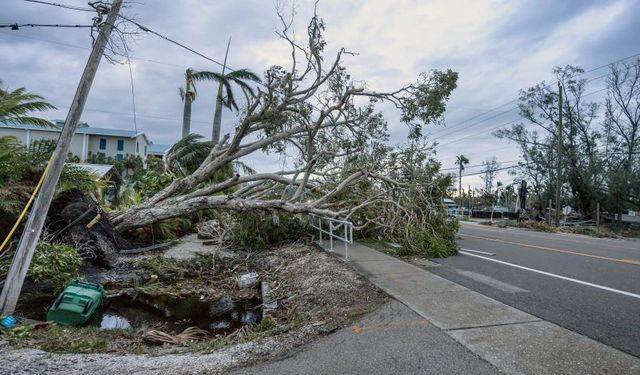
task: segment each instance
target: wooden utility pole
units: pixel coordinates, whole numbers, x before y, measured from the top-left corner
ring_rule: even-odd
[[[600,204],[598,201],[596,204],[596,223],[597,231],[601,230],[600,229]]]
[[[468,185],[469,210],[468,212],[469,218],[470,221],[472,218],[472,193],[470,185]]]
[[[558,82],[559,106],[558,122],[557,133],[557,150],[556,191],[555,195],[556,205],[556,228],[560,227],[561,210],[562,212],[561,201],[561,189],[562,181],[561,183],[562,165],[562,157],[563,145],[562,141],[563,135],[563,101],[562,86],[560,82]]]
[[[80,118],[94,78],[122,4],[123,0],[114,0],[109,11],[106,21],[101,28],[86,65],[76,92],[72,102],[55,150],[50,161],[48,172],[45,177],[39,194],[32,208],[27,222],[24,229],[5,282],[0,298],[0,311],[4,315],[13,313],[19,297],[23,283],[36,247],[61,173],[64,166],[70,143]]]
[[[551,217],[552,203],[552,199],[549,199],[548,201],[548,205],[547,220],[549,228],[551,227]]]

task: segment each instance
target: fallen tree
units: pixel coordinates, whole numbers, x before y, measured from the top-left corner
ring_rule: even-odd
[[[424,227],[434,207],[440,204],[443,191],[434,196],[434,186],[440,186],[443,182],[434,180],[439,164],[427,156],[422,133],[423,126],[440,122],[450,93],[456,87],[457,73],[450,70],[422,73],[416,81],[393,91],[383,92],[369,90],[364,83],[353,80],[343,65],[343,59],[348,52],[341,48],[330,64],[325,64],[324,22],[314,15],[307,29],[308,41],[304,47],[290,35],[290,22],[284,22],[279,36],[290,45],[292,62],[289,70],[279,65],[268,69],[255,95],[244,92],[247,104],[233,134],[227,134],[216,144],[193,173],[176,179],[165,188],[141,204],[110,215],[116,230],[121,232],[204,209],[237,210],[271,210],[350,218],[360,212],[359,222],[362,228],[369,226],[392,228],[405,224],[408,220],[419,219],[415,225]],[[290,169],[270,173],[236,174],[213,183],[211,178],[229,165],[247,156],[261,152],[275,153],[286,159]],[[409,146],[396,151],[385,144],[388,137],[386,120],[375,108],[380,103],[389,103],[401,112],[401,119],[409,128]],[[377,213],[366,211],[366,207],[376,207]]]

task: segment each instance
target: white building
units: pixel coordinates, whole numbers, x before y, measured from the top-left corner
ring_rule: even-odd
[[[151,143],[143,132],[137,132],[129,130],[90,127],[87,123],[80,122],[70,144],[69,152],[79,157],[82,162],[86,161],[88,156],[100,154],[107,157],[111,157],[117,160],[123,160],[127,155],[139,156],[146,161]],[[54,121],[55,126],[49,128],[33,125],[11,124],[0,124],[0,136],[14,136],[28,147],[36,140],[50,139],[57,141],[64,123],[63,121]]]

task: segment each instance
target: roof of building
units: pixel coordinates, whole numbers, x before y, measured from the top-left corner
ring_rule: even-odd
[[[148,148],[148,153],[155,154],[161,154],[163,155],[167,153],[172,146],[173,145],[162,144],[158,144],[152,143]]]
[[[144,132],[137,132],[132,130],[128,130],[108,128],[98,128],[90,127],[86,122],[80,122],[76,130],[76,134],[83,134],[105,136],[110,136],[128,138],[134,138],[141,135],[144,136],[148,143],[150,143]],[[55,126],[51,127],[44,127],[32,124],[26,124],[8,123],[10,124],[0,123],[0,127],[7,128],[30,130],[48,131],[55,132],[60,132],[63,125],[64,125],[64,121],[53,121]]]
[[[99,179],[113,177],[114,177],[121,182],[122,178],[117,170],[114,165],[106,164],[98,164],[76,163],[64,163],[66,165],[81,169],[96,175]]]

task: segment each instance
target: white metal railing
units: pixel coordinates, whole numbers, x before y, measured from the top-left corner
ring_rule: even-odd
[[[353,224],[349,221],[317,216],[318,215],[311,215],[311,226],[319,231],[319,244],[323,246],[323,234],[327,234],[330,244],[329,248],[331,252],[334,252],[333,243],[335,239],[343,242],[345,250],[345,260],[348,260],[348,245],[353,244]],[[326,230],[323,226],[323,222],[326,223]],[[342,232],[342,236],[338,233]]]

